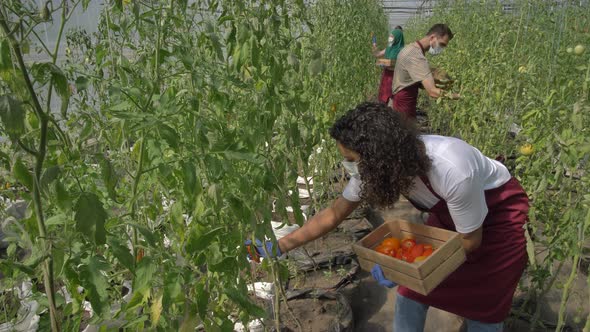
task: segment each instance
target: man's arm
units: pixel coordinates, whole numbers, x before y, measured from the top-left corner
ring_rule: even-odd
[[[278,243],[280,250],[284,253],[303,245],[322,236],[335,228],[360,205],[360,202],[355,202],[349,201],[342,197],[338,197],[330,207],[324,209],[315,215],[300,228],[284,237],[279,240]]]
[[[438,88],[435,86],[435,82],[432,75],[429,75],[426,79],[422,80],[422,84],[424,88],[427,92],[430,97],[433,98],[438,98],[443,96],[443,94],[447,96],[452,99],[459,99],[460,95],[456,93],[451,93],[445,94],[443,89]]]

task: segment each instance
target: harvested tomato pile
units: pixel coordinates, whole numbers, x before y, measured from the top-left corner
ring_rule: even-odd
[[[392,237],[387,237],[374,249],[378,252],[410,263],[423,261],[432,254],[435,249],[431,244],[417,244],[415,240],[411,238],[406,238],[400,241],[398,238]]]

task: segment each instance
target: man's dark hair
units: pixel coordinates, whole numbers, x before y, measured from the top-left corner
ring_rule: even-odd
[[[454,36],[450,28],[445,24],[443,24],[439,23],[432,26],[429,30],[426,35],[427,36],[434,34],[439,37],[444,37],[446,34],[449,38],[450,41]]]
[[[397,25],[394,29],[398,29],[403,31],[403,29],[401,25]]]

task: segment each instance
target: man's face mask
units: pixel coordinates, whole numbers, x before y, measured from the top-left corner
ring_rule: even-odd
[[[430,46],[429,53],[432,55],[439,55],[444,49],[444,48],[440,46],[438,41],[435,38],[434,43],[431,43]]]
[[[347,172],[351,177],[356,177],[354,178],[360,179],[360,174],[358,168],[359,163],[357,160],[356,162],[344,160],[342,162],[343,166]]]

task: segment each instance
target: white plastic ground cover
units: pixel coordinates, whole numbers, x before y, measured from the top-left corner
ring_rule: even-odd
[[[309,191],[307,189],[303,188],[298,188],[299,198],[310,198],[313,193],[313,188],[310,188]],[[294,191],[290,190],[288,191],[288,195],[292,195]]]
[[[97,332],[101,331],[103,327],[107,327],[107,330],[112,329],[116,329],[126,323],[124,317],[118,318],[120,319],[109,321],[105,321],[97,325],[91,324],[85,327],[85,329],[81,332]],[[128,289],[128,293],[122,297],[123,303],[126,303],[130,301],[132,296],[132,285],[130,280],[124,280],[122,286]],[[72,299],[71,295],[65,287],[61,287],[58,291],[64,298],[66,303],[71,303]],[[94,313],[91,304],[87,301],[82,302],[83,310],[89,314],[89,317],[93,317]],[[115,303],[111,305],[111,317],[115,316],[121,308],[121,303]],[[77,287],[77,293],[81,293],[85,290],[81,287]],[[14,330],[0,330],[0,332],[5,332],[12,331]]]
[[[284,237],[294,231],[300,228],[297,224],[292,225],[288,225],[281,222],[279,222],[271,221],[271,222],[276,239],[278,240]]]
[[[297,184],[304,185],[306,185],[305,178],[301,176],[298,176],[297,181],[296,179]],[[307,177],[307,179],[309,183],[310,186],[313,185],[313,177]]]
[[[29,298],[32,296],[32,284],[30,280],[22,282],[21,286],[13,288],[9,291],[16,291],[18,299],[20,300],[20,307],[17,313],[17,318],[13,321],[4,323],[0,325],[0,332],[34,332],[38,330],[38,328],[40,317],[37,313],[39,306],[38,302]]]
[[[304,220],[307,220],[307,215],[309,211],[310,206],[308,205],[301,205],[300,209],[301,209],[302,213],[303,211]],[[293,213],[294,211],[293,207],[289,206],[286,207],[287,212]],[[274,209],[273,212],[275,212]]]
[[[261,299],[266,300],[272,300],[274,295],[274,284],[267,282],[255,282],[255,283],[247,285],[248,291],[253,292],[255,296]],[[234,325],[234,331],[241,332],[249,331],[254,332],[264,332],[264,327],[263,320],[257,319],[248,323],[247,329],[241,322],[236,322]]]

